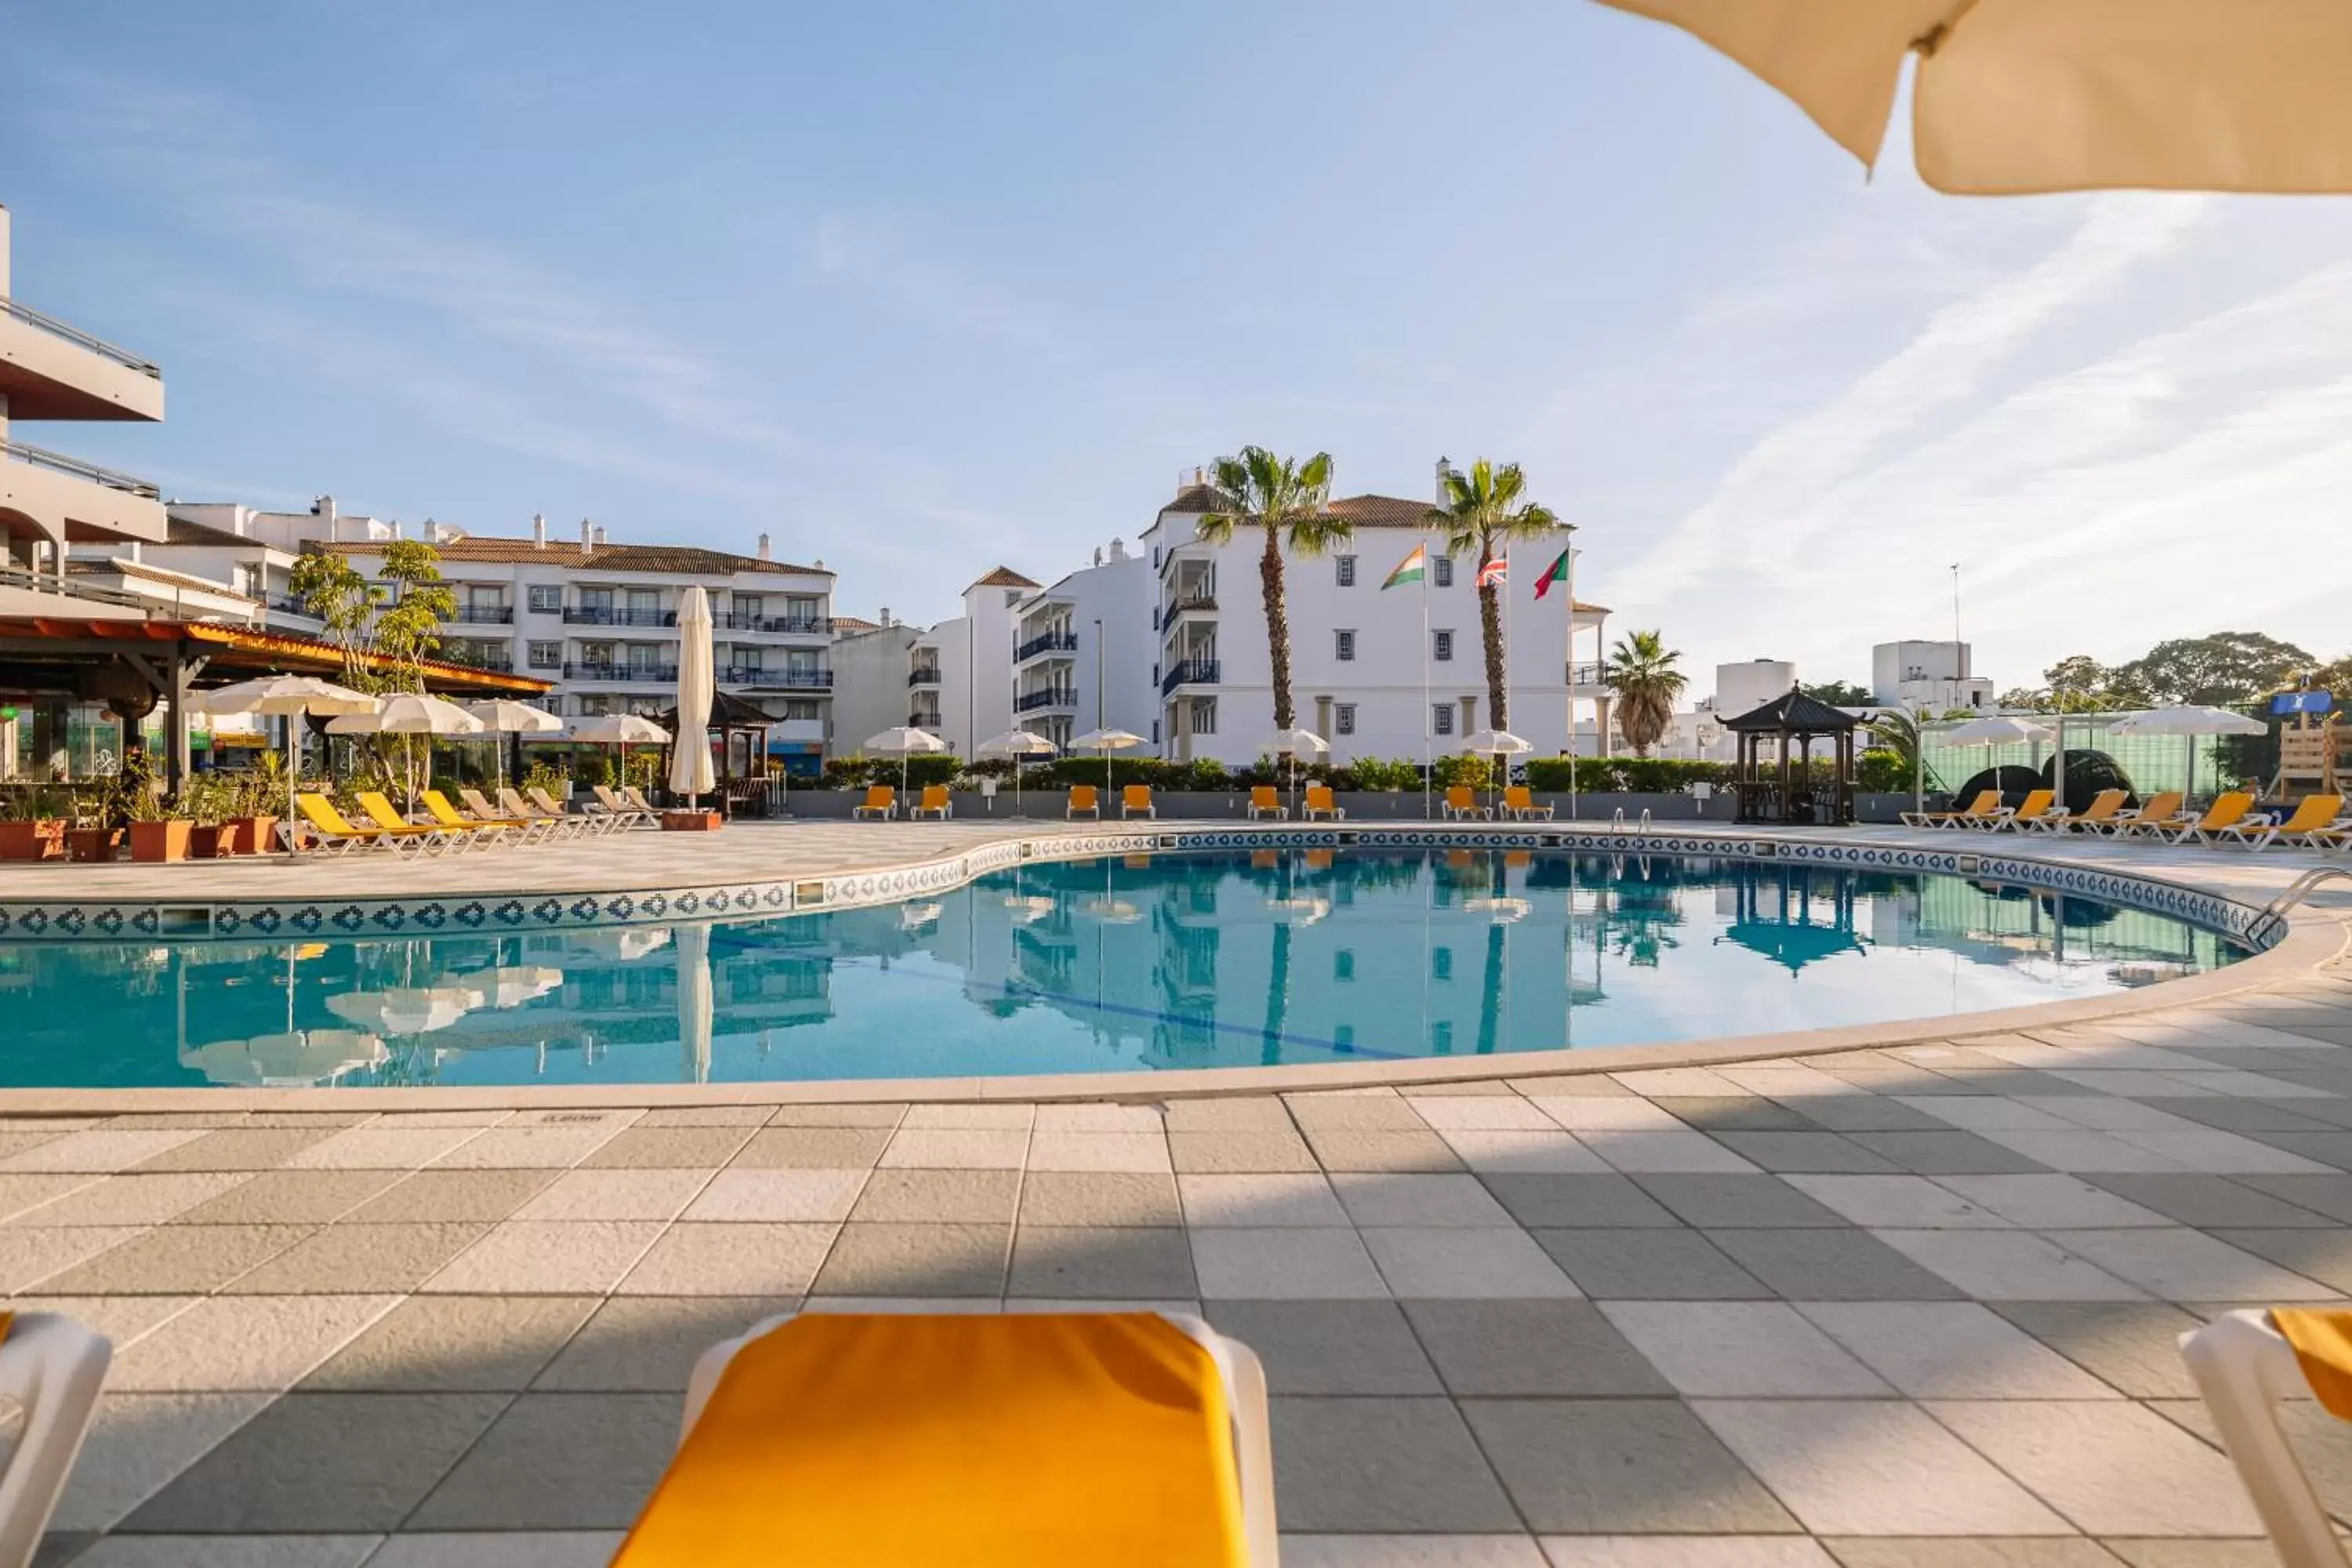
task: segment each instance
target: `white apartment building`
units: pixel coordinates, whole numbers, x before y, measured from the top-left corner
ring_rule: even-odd
[[[891,620],[886,608],[879,622],[866,622],[851,617],[835,616],[836,634],[829,656],[835,679],[833,706],[834,755],[855,752],[866,738],[912,721],[915,712],[908,652],[925,634],[919,627]]]
[[[1327,739],[1335,763],[1363,757],[1417,760],[1456,751],[1465,736],[1491,725],[1473,560],[1447,557],[1445,534],[1426,521],[1431,502],[1366,494],[1332,501],[1330,510],[1353,523],[1353,540],[1319,557],[1285,562],[1296,723]],[[1235,767],[1255,762],[1275,728],[1269,655],[1258,567],[1264,535],[1244,526],[1222,546],[1198,538],[1199,520],[1229,505],[1197,469],[1143,536],[1159,587],[1151,620],[1160,643],[1156,671],[1162,754],[1175,760],[1212,757]],[[1600,668],[1608,610],[1579,602],[1571,617],[1563,591],[1536,601],[1531,586],[1570,541],[1564,530],[1555,538],[1514,546],[1506,626],[1510,731],[1532,742],[1535,756],[1563,754],[1572,732],[1571,706],[1593,705],[1581,750],[1610,733],[1609,696]],[[1381,584],[1418,544],[1429,552],[1424,584],[1383,591]],[[1590,634],[1589,657],[1576,647]]]
[[[1873,651],[1873,698],[1879,707],[1923,710],[1938,714],[1954,709],[1990,710],[1994,706],[1994,681],[1972,674],[1972,647],[1967,642],[1906,640],[1874,645]]]
[[[937,624],[911,643],[900,673],[907,706],[905,722],[939,737],[960,757],[972,758],[977,744],[1013,728],[1012,673],[1020,606],[1040,589],[1035,581],[1001,565],[970,584],[963,592],[964,615]],[[841,750],[854,749],[862,736],[844,736]]]
[[[1159,637],[1147,610],[1157,592],[1151,563],[1115,538],[1089,566],[1071,574],[1019,605],[1012,676],[1014,719],[1024,727],[1066,748],[1074,736],[1098,729],[1122,730],[1159,745],[1160,713],[1155,681]]]

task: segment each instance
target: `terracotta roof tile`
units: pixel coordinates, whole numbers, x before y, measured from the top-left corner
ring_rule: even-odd
[[[716,575],[760,573],[834,575],[829,570],[689,546],[657,544],[607,544],[601,547],[583,547],[575,541],[550,541],[544,547],[527,538],[469,537],[434,544],[441,558],[455,562],[552,564],[569,569]],[[318,548],[339,554],[381,554],[384,541],[320,544]]]
[[[991,586],[1037,589],[1041,584],[1004,566],[1001,565],[974,582],[971,586]]]
[[[1162,511],[1207,514],[1224,510],[1232,507],[1232,500],[1214,487],[1204,483],[1186,486]]]

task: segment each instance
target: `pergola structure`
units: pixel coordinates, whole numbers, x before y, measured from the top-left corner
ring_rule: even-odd
[[[1750,711],[1724,721],[1724,727],[1738,736],[1736,791],[1738,822],[1801,825],[1850,825],[1853,820],[1853,734],[1861,721],[1842,710],[1794,689]],[[1811,746],[1822,739],[1832,742],[1833,779],[1824,786],[1812,778]]]
[[[43,729],[62,723],[50,715],[77,701],[101,701],[135,727],[160,705],[166,709],[164,774],[167,788],[176,791],[191,766],[189,731],[190,700],[197,690],[266,674],[292,673],[341,680],[346,671],[345,650],[331,642],[215,622],[37,616],[0,618],[0,697],[20,697],[35,707],[36,751],[41,749]],[[508,672],[429,659],[418,665],[426,690],[459,700],[544,695],[551,683]],[[363,668],[391,670],[394,661],[366,652],[357,656]]]
[[[745,794],[735,786],[747,782],[756,782],[764,791],[764,759],[767,733],[779,721],[751,702],[721,690],[714,694],[704,744],[713,734],[720,739],[717,786],[729,816]],[[678,742],[678,711],[674,707],[653,721],[672,735],[672,747]],[[744,738],[744,766],[740,773],[736,767],[736,738]],[[670,751],[666,747],[664,774],[667,773]]]

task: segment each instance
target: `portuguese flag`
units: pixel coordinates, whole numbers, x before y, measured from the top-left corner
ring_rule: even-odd
[[[1565,550],[1535,582],[1534,598],[1540,600],[1545,597],[1551,584],[1555,583],[1566,584],[1570,580],[1571,551]]]
[[[1426,546],[1416,546],[1388,577],[1381,585],[1382,590],[1423,581],[1426,566]]]

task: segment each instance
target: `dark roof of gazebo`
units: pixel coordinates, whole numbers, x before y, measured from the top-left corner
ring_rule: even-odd
[[[756,705],[740,697],[719,690],[713,694],[708,730],[766,730],[780,721]],[[674,734],[677,728],[678,711],[673,707],[656,721]]]
[[[1722,721],[1727,730],[1742,732],[1765,731],[1796,734],[1840,732],[1855,729],[1862,721],[1846,712],[1794,689],[1750,711]]]

